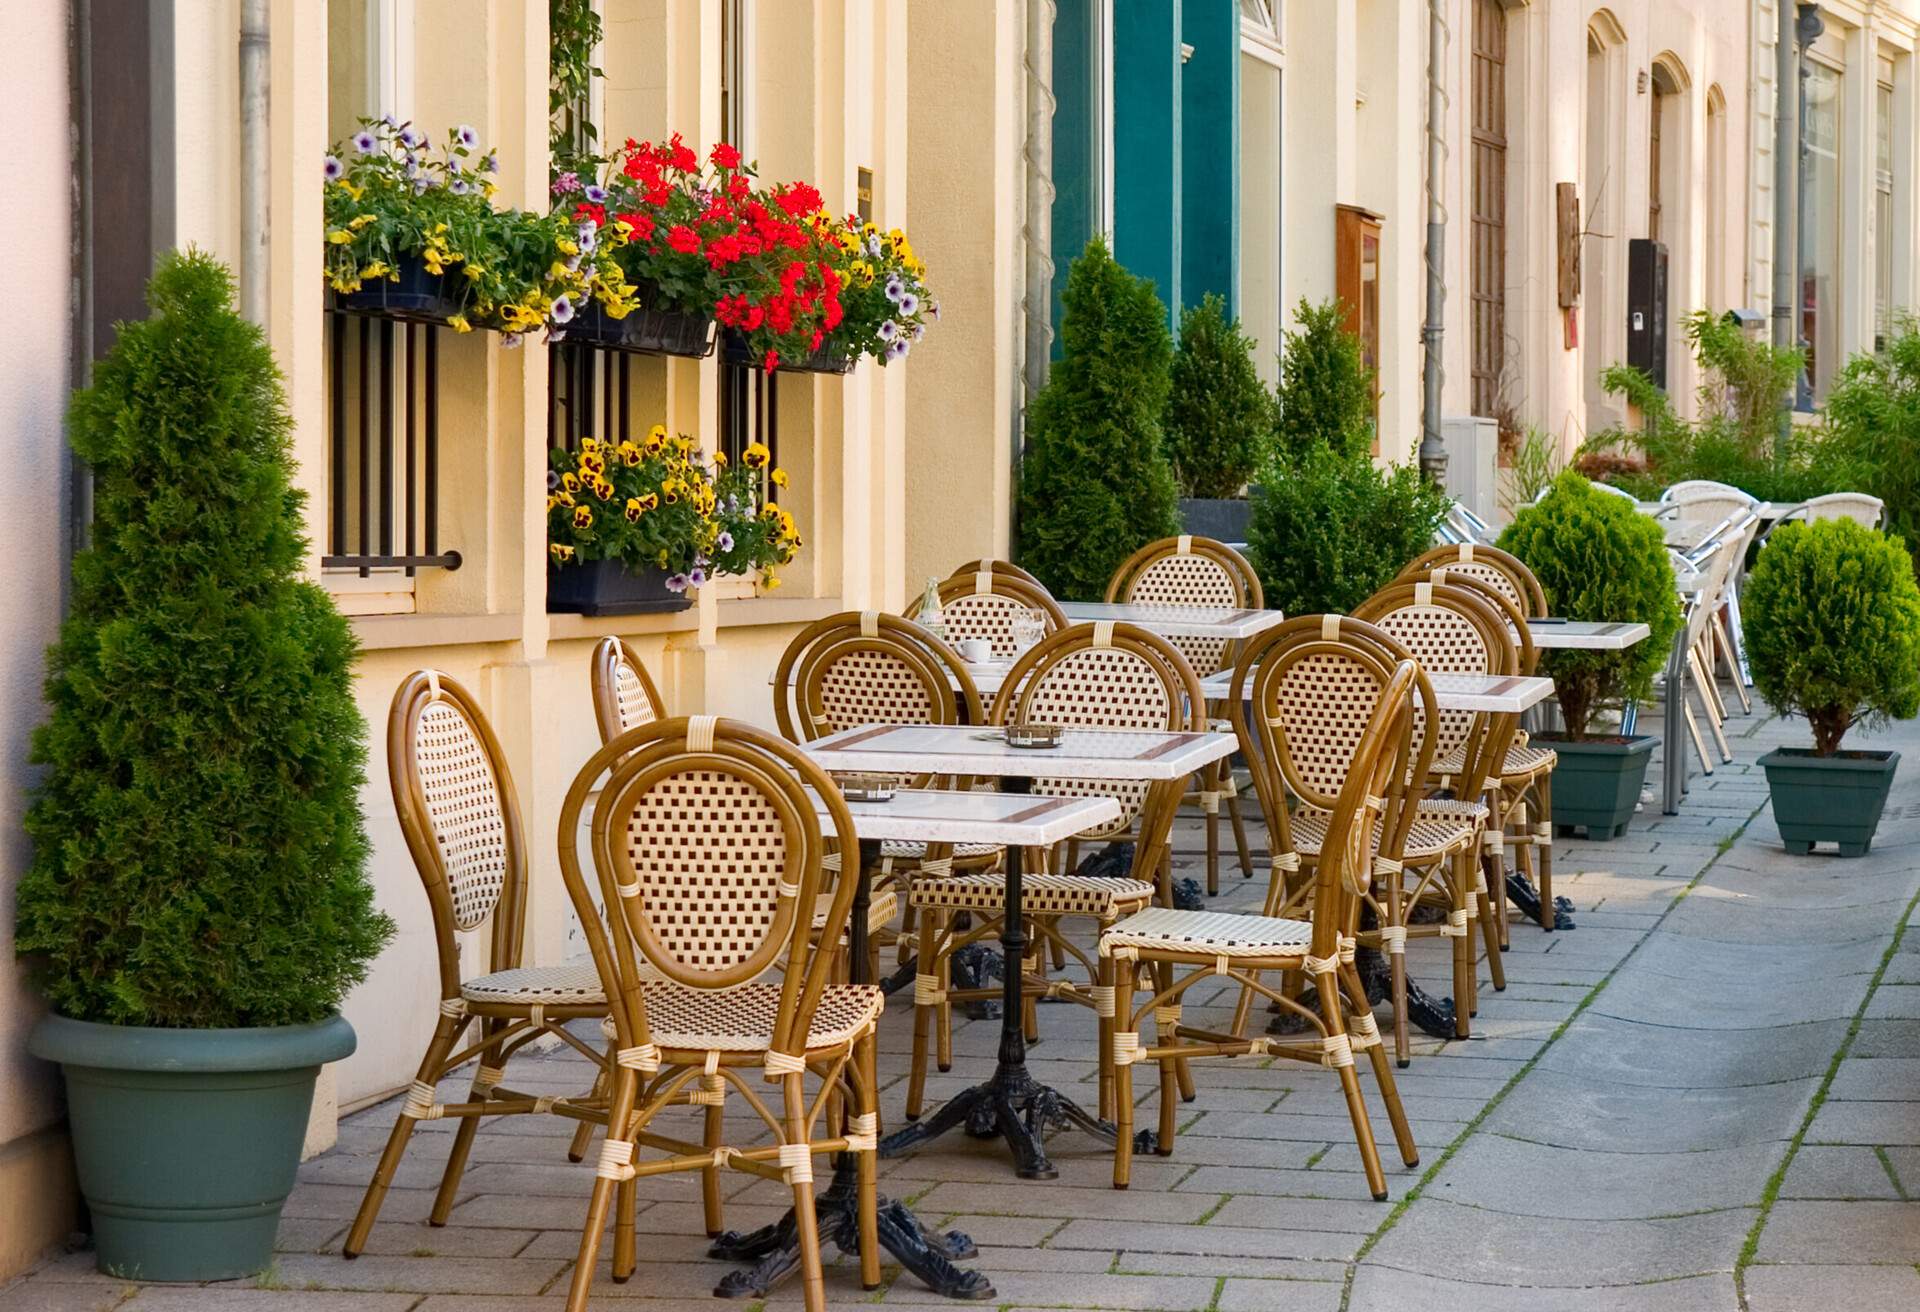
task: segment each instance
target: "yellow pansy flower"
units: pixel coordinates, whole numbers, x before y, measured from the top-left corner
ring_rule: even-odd
[[[327,239],[330,244],[341,245],[349,243],[353,240],[353,233],[344,229],[335,229],[328,233]]]
[[[555,543],[550,545],[550,551],[556,563],[565,563],[573,558],[576,549],[569,544]]]
[[[770,478],[773,485],[784,489],[789,486],[789,477],[784,469],[776,468],[772,472]]]
[[[767,446],[757,441],[748,445],[742,454],[742,463],[749,468],[761,468],[769,463],[771,454]]]
[[[575,508],[572,521],[575,528],[584,530],[592,526],[594,517],[590,507],[582,505]]]

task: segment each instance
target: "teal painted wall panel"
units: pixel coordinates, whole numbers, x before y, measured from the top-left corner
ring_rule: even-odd
[[[1052,292],[1053,353],[1060,354],[1061,297],[1070,265],[1097,231],[1097,174],[1104,123],[1096,121],[1097,10],[1107,0],[1059,0],[1053,34],[1053,71],[1056,105],[1053,122],[1053,177],[1056,193],[1052,209],[1052,247],[1056,266]]]
[[[1132,272],[1153,281],[1174,322],[1182,294],[1182,174],[1183,150],[1181,74],[1182,0],[1119,0],[1114,7],[1113,27],[1114,183],[1114,242],[1116,258]],[[1232,8],[1222,0],[1192,0],[1196,7]]]
[[[1180,230],[1182,304],[1198,304],[1209,292],[1225,296],[1230,313],[1238,313],[1240,112],[1240,7],[1225,0],[1186,0],[1181,13],[1182,38],[1195,50],[1180,72],[1182,152]]]

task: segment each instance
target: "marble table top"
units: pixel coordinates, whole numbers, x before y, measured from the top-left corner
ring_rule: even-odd
[[[1601,622],[1562,620],[1534,620],[1529,622],[1529,628],[1536,648],[1548,649],[1622,650],[1650,637],[1649,625],[1637,622]]]
[[[1047,846],[1094,828],[1110,825],[1121,815],[1117,801],[1110,797],[1049,797],[1008,793],[899,789],[888,802],[848,802],[860,838],[868,840],[902,840],[938,843],[974,843],[1030,847]],[[825,807],[816,800],[816,812],[825,817]]]
[[[1551,680],[1539,677],[1450,673],[1431,673],[1429,677],[1441,708],[1445,710],[1517,714],[1544,700],[1554,692]],[[1231,694],[1232,671],[1224,671],[1201,680],[1202,689],[1209,700],[1223,700]]]
[[[1280,611],[1173,605],[1076,602],[1060,602],[1062,611],[1075,623],[1110,621],[1130,623],[1165,637],[1203,637],[1233,640],[1246,638],[1283,622],[1286,616]]]
[[[959,774],[986,777],[1035,777],[1155,782],[1179,779],[1235,752],[1236,738],[1228,733],[1066,729],[1057,749],[1023,749],[1008,746],[998,731],[965,725],[915,726],[869,725],[844,730],[804,744],[802,748],[823,769],[838,772]]]

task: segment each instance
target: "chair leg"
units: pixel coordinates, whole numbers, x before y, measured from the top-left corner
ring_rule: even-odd
[[[1453,957],[1453,993],[1456,1038],[1464,1039],[1470,1036],[1469,1020],[1472,1004],[1472,987],[1474,971],[1474,957],[1470,939],[1466,934],[1453,932],[1458,918],[1465,916],[1466,906],[1465,890],[1457,878],[1451,881],[1451,918],[1448,928]]]
[[[1419,1165],[1419,1153],[1383,1044],[1376,1042],[1368,1050],[1377,1086],[1381,1093],[1404,1165],[1412,1167]],[[1356,968],[1349,963],[1340,968],[1341,983],[1356,1015],[1365,1014],[1371,1018],[1371,1007]]]
[[[414,1129],[416,1119],[403,1113],[397,1117],[387,1144],[343,1246],[343,1254],[348,1258],[357,1257],[362,1251]],[[442,1066],[467,1024],[467,1018],[441,1015],[418,1070],[417,1081],[429,1084],[437,1083]]]
[[[1103,1120],[1111,1122],[1114,1118],[1113,1097],[1113,1070],[1108,1056],[1112,1045],[1115,1005],[1113,1001],[1113,964],[1110,957],[1097,957],[1096,998],[1108,999],[1097,1008],[1098,1056],[1098,1116]]]
[[[582,1121],[577,1127],[570,1144],[567,1155],[570,1162],[576,1163],[582,1162],[591,1143],[595,1124],[590,1121]],[[589,1096],[594,1099],[606,1098],[608,1091],[608,1072],[604,1068],[596,1077]],[[613,1066],[615,1047],[614,1042],[610,1040],[607,1046],[607,1068]]]
[[[597,1172],[591,1191],[580,1247],[569,1289],[566,1312],[587,1312],[589,1294],[596,1271],[601,1238],[615,1190],[616,1178]],[[623,1139],[631,1143],[633,1112],[637,1089],[637,1073],[622,1066],[616,1069],[613,1079],[613,1093],[610,1101],[607,1144]],[[603,1163],[613,1155],[603,1146]]]
[[[1254,871],[1249,840],[1239,793],[1228,794],[1226,803],[1233,831],[1237,853],[1244,878],[1252,878]]]
[[[1407,916],[1407,905],[1400,876],[1392,876],[1387,888],[1387,925],[1402,930],[1398,940],[1386,944],[1390,976],[1390,993],[1393,1016],[1395,1060],[1403,1068],[1410,1064],[1410,1040],[1407,1016],[1407,979],[1404,932]]]
[[[703,1218],[709,1238],[717,1237],[724,1229],[724,1211],[719,1167],[711,1166],[702,1171]],[[724,1103],[712,1102],[703,1105],[704,1146],[711,1151],[724,1145]],[[717,1075],[702,1078],[703,1093],[724,1097],[726,1087],[724,1078]]]
[[[1219,821],[1220,771],[1217,764],[1205,776],[1201,796],[1205,817],[1206,861],[1206,892],[1209,897],[1217,896],[1219,889]]]
[[[1102,1064],[1111,1067],[1116,1131],[1113,1185],[1117,1190],[1129,1187],[1135,1108],[1131,1065],[1115,1062],[1115,1050],[1112,1043],[1098,1055]],[[1133,1023],[1132,1007],[1134,966],[1132,960],[1114,959],[1115,1012],[1114,1029]]]
[[[634,1180],[621,1181],[616,1187],[614,1209],[615,1222],[614,1245],[609,1274],[613,1283],[624,1284],[631,1278],[637,1263],[636,1209],[637,1205],[637,1187]]]
[[[1174,1058],[1173,1065],[1175,1081],[1182,1102],[1193,1102],[1197,1096],[1189,1062],[1184,1058]],[[1173,983],[1173,967],[1168,963],[1158,963],[1155,968],[1156,990],[1162,992],[1170,989]],[[1168,1034],[1167,1039],[1170,1043],[1174,1037]],[[1156,1039],[1160,1038],[1156,1030]]]
[[[1722,726],[1725,717],[1724,708],[1717,708],[1718,696],[1716,687],[1708,680],[1700,679],[1700,687],[1703,703],[1707,711],[1708,725],[1719,749],[1722,762],[1731,763],[1734,757]],[[1701,668],[1696,662],[1696,673]]]
[[[804,1171],[789,1170],[794,1202],[792,1216],[799,1243],[800,1273],[806,1312],[826,1312],[822,1259],[815,1207],[815,1198],[810,1166]],[[788,1144],[808,1143],[807,1114],[803,1076],[795,1073],[784,1076],[785,1104],[785,1137]]]
[[[1750,714],[1752,710],[1751,696],[1746,692],[1744,680],[1740,676],[1739,667],[1724,614],[1715,614],[1713,626],[1714,643],[1726,662],[1730,673],[1732,686],[1743,708],[1743,713]]]
[[[1485,888],[1484,870],[1469,852],[1463,858],[1461,864],[1461,877],[1477,880],[1482,886],[1478,900],[1478,921],[1487,958],[1490,980],[1496,992],[1504,992],[1507,985],[1491,890]],[[1469,924],[1469,943],[1473,927]]]
[[[1357,1078],[1356,1070],[1350,1052],[1345,1063],[1335,1067],[1343,1088],[1370,1191],[1376,1201],[1385,1201],[1388,1192],[1369,1117]],[[1342,1004],[1339,994],[1339,985],[1331,975],[1315,976],[1321,1010],[1330,1036],[1343,1035]]]
[[[1699,762],[1704,775],[1711,776],[1714,772],[1713,758],[1708,752],[1691,704],[1683,704],[1683,712],[1687,727],[1695,752],[1695,757]]]
[[[948,996],[952,990],[951,937],[941,944],[934,972],[939,1000],[935,1007],[935,1033],[936,1067],[943,1075],[952,1069],[952,1004]],[[950,935],[953,919],[950,913],[942,911],[939,918],[939,929],[943,938]]]
[[[856,1220],[859,1237],[861,1280],[863,1289],[871,1291],[879,1288],[882,1282],[877,1217],[877,1150],[869,1149],[856,1153],[857,1180]],[[877,1064],[877,1036],[870,1031],[855,1044],[854,1062],[858,1073],[857,1092],[859,1114],[877,1125],[879,1112]]]
[[[927,1073],[928,1049],[939,1008],[937,1004],[916,999],[914,1009],[914,1029],[905,1114],[909,1120],[917,1119],[923,1110]],[[917,971],[929,974],[928,967],[935,965],[934,954],[940,939],[942,916],[936,909],[927,909],[920,918],[922,940],[924,945]]]
[[[1551,931],[1556,923],[1553,896],[1553,856],[1554,826],[1552,810],[1552,776],[1549,770],[1537,777],[1534,786],[1536,804],[1535,815],[1535,845],[1538,853],[1540,918],[1541,928]]]
[[[433,1227],[443,1227],[456,1200],[459,1187],[481,1117],[464,1117],[457,1128],[442,1179],[428,1217],[428,1224]],[[497,1068],[499,1048],[491,1045],[480,1053],[468,1100],[477,1102],[486,1100],[491,1083],[482,1072]],[[500,1021],[482,1021],[482,1025],[496,1034],[504,1027]]]

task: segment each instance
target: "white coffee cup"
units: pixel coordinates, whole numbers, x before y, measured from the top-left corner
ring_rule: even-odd
[[[985,638],[970,638],[958,640],[956,649],[964,661],[970,664],[981,664],[990,661],[992,657],[991,643]]]

